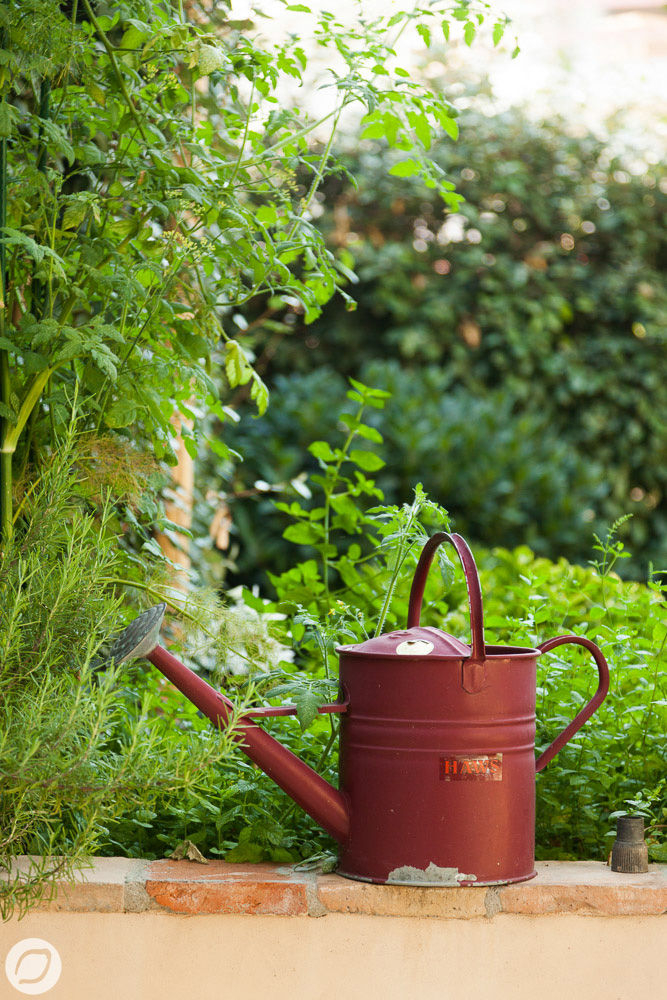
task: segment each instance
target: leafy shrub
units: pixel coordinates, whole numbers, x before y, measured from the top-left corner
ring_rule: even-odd
[[[667,689],[665,604],[659,585],[622,581],[613,570],[615,552],[625,552],[612,534],[596,546],[602,556],[593,567],[586,568],[537,558],[525,546],[510,552],[495,549],[483,558],[481,578],[485,597],[487,640],[535,644],[557,634],[574,633],[592,639],[603,649],[610,666],[610,692],[604,704],[537,778],[537,857],[606,857],[614,832],[613,814],[635,810],[624,803],[657,785],[663,773],[667,747]],[[596,690],[597,675],[591,656],[571,646],[540,657],[538,670],[536,746],[539,752],[546,748]],[[658,831],[651,850],[655,860],[663,856],[662,833]],[[662,804],[667,806],[663,787]]]
[[[474,37],[488,14],[488,4],[458,0],[443,10],[400,10],[347,27],[326,11],[312,13],[306,5],[293,5],[303,32],[331,55],[330,102],[311,111],[307,102],[285,100],[285,89],[308,82],[308,56],[297,33],[278,39],[261,35],[253,21],[229,18],[228,4],[202,0],[174,6],[155,0],[127,0],[112,4],[50,0],[6,0],[0,7],[0,277],[4,306],[0,314],[0,531],[10,527],[12,463],[51,445],[67,423],[74,388],[83,400],[82,424],[99,434],[106,428],[149,443],[153,453],[174,465],[174,417],[180,413],[184,446],[194,458],[207,412],[225,422],[230,388],[241,387],[263,412],[268,392],[241,341],[246,325],[237,309],[258,299],[299,302],[311,321],[337,289],[345,296],[346,265],[337,259],[312,221],[320,186],[337,164],[331,150],[344,108],[354,104],[366,129],[392,119],[392,140],[432,190],[453,206],[459,198],[429,154],[433,130],[456,131],[449,104],[428,85],[414,80],[392,60],[394,40],[409,28],[427,48],[432,24],[448,30],[451,19]],[[228,455],[222,437],[206,442],[223,461]],[[494,18],[494,40],[504,33],[505,17]]]
[[[81,474],[66,443],[23,498],[14,531],[0,552],[0,871],[0,911],[4,917],[16,909],[19,914],[52,889],[57,880],[71,877],[90,854],[109,842],[109,825],[122,819],[131,826],[144,824],[152,799],[166,792],[178,796],[185,785],[193,796],[203,784],[211,785],[211,767],[228,753],[227,739],[202,724],[194,711],[180,711],[188,723],[174,740],[171,720],[163,715],[160,689],[142,683],[141,674],[128,668],[97,669],[105,640],[124,622],[122,581],[127,581],[127,563],[111,529],[113,507],[108,499],[97,512],[81,497]],[[16,870],[13,859],[24,854],[37,856],[26,869]],[[145,587],[145,573],[130,580],[134,587]]]
[[[361,376],[373,385],[381,385],[392,394],[384,410],[374,414],[370,421],[386,441],[387,466],[375,476],[388,501],[397,502],[410,494],[412,484],[420,480],[427,492],[448,508],[460,532],[489,546],[502,539],[507,546],[528,544],[539,554],[558,552],[573,559],[587,554],[593,530],[603,528],[595,512],[610,491],[600,465],[573,451],[546,415],[531,409],[518,410],[500,389],[477,398],[453,384],[447,372],[432,365],[422,372],[402,369],[396,362],[377,362],[366,364]],[[344,394],[343,378],[328,368],[304,375],[276,376],[272,408],[261,420],[244,423],[228,438],[245,456],[239,471],[247,487],[257,480],[286,483],[316,466],[313,458],[303,458],[313,434],[332,444],[340,432],[331,417]],[[285,568],[291,555],[280,538],[279,523],[270,499],[266,494],[234,501],[233,514],[240,547],[238,563],[241,578],[259,580],[258,572]]]
[[[624,582],[614,570],[627,553],[615,534],[618,526],[598,543],[595,565],[584,567],[538,557],[528,548],[476,550],[485,604],[486,642],[534,646],[557,634],[576,633],[597,641],[610,663],[611,691],[603,706],[537,779],[537,856],[605,858],[615,812],[638,802],[655,818],[667,807],[663,778],[667,741],[667,691],[665,603],[657,583]],[[330,699],[336,684],[335,643],[358,640],[377,629],[388,630],[405,625],[413,566],[428,531],[449,525],[447,515],[416,487],[414,502],[397,507],[378,504],[377,486],[363,468],[382,463],[376,454],[377,432],[362,410],[370,404],[378,414],[386,400],[355,382],[341,445],[316,442],[309,447],[320,469],[308,482],[314,494],[310,508],[297,502],[278,506],[289,522],[283,535],[295,548],[295,564],[271,578],[277,599],[269,603],[244,591],[244,600],[257,611],[287,616],[272,625],[283,642],[295,646],[296,663],[251,666],[247,680],[237,675],[231,681],[239,693],[247,682],[264,700],[297,702],[303,733],[293,721],[272,722],[283,742],[334,781],[337,724],[316,714],[314,706]],[[330,850],[333,842],[300,813],[265,776],[248,777],[248,765],[241,760],[220,769],[214,791],[173,801],[166,800],[135,842],[138,853],[161,853],[167,836],[192,839],[202,849],[236,860],[287,859]],[[574,646],[538,658],[536,751],[543,751],[594,692],[598,678],[589,654]],[[427,580],[422,621],[465,638],[469,617],[466,589],[460,570],[453,573],[444,553],[441,580],[433,572]],[[650,850],[655,858],[664,857],[665,845],[656,819]]]
[[[443,210],[425,187],[409,181],[399,194],[382,171],[394,155],[376,142],[348,149],[345,162],[358,181],[355,188],[338,179],[328,192],[331,206],[319,223],[358,273],[359,282],[351,289],[359,305],[354,313],[334,303],[317,322],[304,328],[292,314],[290,332],[267,369],[272,386],[278,373],[310,372],[325,366],[394,390],[396,406],[413,412],[423,391],[428,399],[436,367],[450,407],[458,405],[461,425],[485,402],[499,414],[492,435],[519,435],[519,451],[532,427],[550,427],[543,443],[563,442],[551,464],[563,462],[563,448],[579,468],[592,462],[600,484],[582,491],[581,503],[607,524],[631,509],[635,516],[626,529],[634,560],[623,568],[642,576],[649,559],[662,566],[667,556],[665,439],[667,412],[664,321],[666,316],[664,216],[667,190],[664,167],[643,161],[637,152],[620,155],[595,135],[576,133],[562,119],[536,124],[515,110],[491,117],[470,111],[456,145],[434,144],[434,156],[467,199],[455,213]],[[567,516],[543,552],[586,559],[587,537]],[[480,541],[513,545],[518,535],[500,533],[494,502],[471,529]],[[539,504],[519,506],[512,514],[526,529],[524,536],[538,540],[543,522],[552,520]],[[475,480],[479,441],[472,431],[457,453],[463,482]],[[376,382],[367,365],[391,356],[399,360],[405,374]],[[524,482],[527,470],[513,467],[495,472],[512,495]],[[457,481],[437,497],[453,511],[457,505]],[[426,407],[422,427],[435,436],[435,414]],[[400,443],[396,463],[389,452],[391,471],[405,458]],[[440,462],[450,466],[448,449],[440,444]],[[381,364],[371,372],[388,372]]]

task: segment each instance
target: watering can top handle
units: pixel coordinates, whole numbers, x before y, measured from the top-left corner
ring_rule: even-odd
[[[485,654],[483,619],[483,607],[480,583],[477,568],[471,551],[465,540],[458,534],[442,532],[436,532],[425,544],[417,564],[410,594],[407,627],[411,628],[419,625],[422,602],[426,579],[436,549],[445,541],[450,542],[456,550],[463,566],[469,600],[472,644],[471,661],[483,661]]]

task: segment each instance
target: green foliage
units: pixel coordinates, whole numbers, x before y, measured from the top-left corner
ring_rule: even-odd
[[[657,781],[654,787],[642,790],[631,798],[627,799],[625,804],[626,808],[611,814],[612,819],[625,815],[642,816],[645,820],[645,833],[650,861],[663,862],[667,861],[667,838],[665,834],[667,827],[667,780],[663,777]]]
[[[86,430],[110,428],[146,440],[158,458],[174,461],[172,417],[177,409],[196,424],[185,445],[195,455],[202,411],[214,412],[221,422],[230,415],[222,402],[231,387],[246,387],[260,414],[267,408],[268,392],[254,365],[252,352],[241,343],[246,325],[237,308],[264,295],[277,305],[297,303],[310,323],[349,274],[313,223],[313,207],[324,179],[338,167],[331,148],[343,111],[355,105],[367,129],[379,114],[392,120],[392,145],[411,156],[415,173],[452,206],[458,202],[451,183],[430,156],[431,135],[441,128],[451,131],[449,104],[397,66],[394,42],[406,28],[424,21],[442,24],[452,15],[483,22],[486,5],[457,1],[453,9],[400,12],[346,28],[327,12],[307,18],[319,47],[332,53],[329,108],[318,118],[284,97],[286,83],[306,83],[307,58],[295,35],[270,43],[252,23],[229,20],[226,6],[201,1],[189,5],[189,14],[153,0],[131,0],[108,7],[83,0],[66,16],[57,0],[10,1],[0,9],[0,215],[3,306],[0,310],[0,403],[4,531],[10,528],[9,464],[15,451],[49,446],[66,421],[73,384],[78,386]],[[230,457],[223,439],[210,441],[219,458]],[[211,373],[225,372],[226,384],[221,391]]]
[[[388,474],[398,487],[392,496],[405,496],[416,475],[460,520],[460,527],[486,545],[528,543],[547,555],[586,559],[591,529],[632,509],[634,516],[626,530],[634,561],[623,569],[642,577],[650,560],[661,567],[667,558],[665,512],[666,474],[665,315],[665,168],[636,150],[622,152],[595,136],[577,131],[561,118],[539,124],[515,110],[490,117],[470,111],[456,144],[435,142],[430,152],[467,199],[456,212],[441,207],[425,187],[409,180],[398,193],[385,176],[395,157],[379,140],[348,147],[343,161],[356,178],[356,187],[332,179],[326,212],[318,224],[357,274],[355,313],[335,303],[307,330],[292,316],[291,334],[264,373],[272,386],[279,372],[291,380],[290,391],[304,397],[294,373],[319,371],[325,365],[391,390],[395,401],[385,412],[400,434],[379,423],[390,445]],[[485,511],[467,511],[482,502],[479,464],[485,464],[494,497]],[[439,477],[422,472],[423,463],[442,465]],[[277,449],[282,459],[293,447],[288,437]],[[441,413],[453,433],[438,434]],[[401,369],[383,364],[387,357],[399,359]],[[585,510],[593,511],[593,522],[580,520]],[[539,470],[531,469],[531,442]],[[484,430],[467,427],[480,417]],[[580,509],[567,502],[570,489]],[[398,410],[411,414],[400,422]]]
[[[157,684],[141,685],[139,672],[131,668],[97,670],[103,643],[123,624],[122,592],[113,581],[125,574],[126,561],[111,529],[112,511],[109,499],[95,514],[80,492],[81,467],[76,465],[70,446],[63,443],[57,459],[45,468],[38,483],[24,496],[15,530],[0,554],[0,871],[0,914],[22,913],[52,889],[56,881],[69,878],[86,863],[87,856],[109,843],[110,825],[121,822],[138,829],[150,819],[152,801],[162,795],[179,796],[186,787],[191,797],[212,783],[211,775],[230,749],[227,739],[203,724],[194,710],[179,706],[179,739],[173,739],[172,720],[164,715],[164,697]],[[40,855],[20,869],[15,866],[16,855]]]
[[[537,779],[537,856],[605,858],[616,811],[637,807],[653,820],[650,831],[653,857],[663,857],[664,762],[667,751],[667,690],[665,604],[659,585],[622,581],[613,570],[626,553],[615,524],[608,535],[596,538],[593,565],[585,567],[538,557],[528,548],[476,550],[485,606],[487,643],[534,646],[564,632],[586,636],[600,645],[610,664],[611,691],[604,705]],[[365,506],[379,498],[377,485],[370,480],[359,495],[352,495],[360,473],[353,458],[355,439],[373,426],[365,416],[364,404],[386,402],[355,381],[351,401],[358,409],[339,424],[343,444],[318,442],[311,447],[321,468],[306,484],[313,487],[309,504],[278,504],[290,521],[283,534],[297,546],[299,562],[270,578],[277,598],[270,602],[244,590],[243,599],[257,614],[272,616],[271,628],[284,644],[294,646],[295,662],[249,665],[247,678],[237,674],[224,682],[240,693],[248,682],[262,701],[289,701],[299,706],[299,727],[287,719],[270,724],[280,740],[335,783],[337,726],[332,718],[314,714],[315,706],[333,698],[337,687],[335,646],[405,625],[414,562],[430,530],[449,526],[446,514],[417,487],[413,504]],[[189,837],[202,849],[237,860],[296,859],[331,849],[332,845],[263,775],[247,780],[248,765],[242,761],[221,768],[218,790],[203,803],[166,803],[135,849],[158,854],[162,844]],[[536,748],[543,752],[596,689],[597,673],[589,654],[576,646],[540,656],[538,667]],[[464,638],[469,633],[469,609],[463,576],[443,560],[441,580],[432,573],[426,582],[422,621]],[[223,819],[211,819],[219,793],[225,796]],[[356,510],[336,511],[335,497],[348,497]]]
[[[547,415],[531,410],[513,413],[513,405],[500,388],[477,399],[460,386],[453,386],[447,371],[433,366],[420,371],[403,369],[396,361],[377,361],[366,365],[361,376],[391,392],[384,409],[369,417],[374,432],[384,437],[386,464],[373,474],[386,497],[393,502],[410,495],[412,484],[419,480],[431,497],[444,498],[461,534],[491,546],[501,539],[509,546],[525,543],[544,556],[556,552],[572,558],[587,558],[592,529],[602,530],[603,520],[596,512],[609,494],[601,464],[574,452]],[[313,435],[324,438],[328,448],[340,432],[331,416],[344,398],[344,379],[331,369],[321,368],[309,374],[276,376],[272,389],[274,407],[260,420],[242,423],[229,434],[230,443],[244,454],[244,463],[236,472],[239,493],[257,480],[285,485],[316,468],[305,456]],[[284,569],[292,558],[289,548],[280,543],[279,522],[269,493],[235,499],[232,508],[240,550],[237,560],[242,577],[259,582],[258,571]]]
[[[488,642],[535,644],[557,634],[571,633],[586,636],[600,645],[610,665],[610,694],[595,715],[537,778],[537,814],[536,837],[538,857],[606,858],[614,832],[614,817],[627,800],[646,797],[657,787],[657,810],[667,805],[661,781],[667,749],[667,669],[665,663],[665,604],[661,589],[654,580],[644,584],[623,581],[611,570],[619,543],[612,532],[599,544],[603,553],[590,568],[536,558],[525,546],[510,552],[493,549],[481,562]],[[572,646],[542,656],[538,662],[537,727],[536,742],[538,753],[545,749],[596,690],[597,674],[590,656]],[[654,845],[656,850],[665,833],[656,829]]]
[[[489,5],[464,1],[397,12],[346,28],[328,11],[314,16],[301,4],[327,65],[329,100],[312,113],[285,88],[308,84],[306,55],[296,35],[269,42],[254,23],[231,20],[227,5],[204,0],[175,5],[148,0],[62,4],[55,0],[10,0],[0,6],[0,553],[3,569],[4,716],[3,867],[19,852],[45,855],[28,876],[12,873],[3,898],[24,908],[88,851],[142,843],[158,814],[154,799],[166,808],[158,848],[189,821],[177,801],[188,782],[188,817],[214,814],[217,850],[229,850],[221,794],[211,805],[211,767],[221,768],[226,746],[187,706],[180,709],[177,740],[161,712],[175,700],[133,668],[93,678],[90,664],[104,631],[120,617],[120,593],[162,598],[161,581],[146,576],[156,547],[146,524],[167,529],[151,488],[140,489],[134,446],[173,463],[173,417],[180,411],[195,427],[182,431],[189,454],[196,455],[205,412],[223,422],[235,416],[225,402],[232,388],[247,395],[261,414],[269,401],[240,308],[262,296],[276,309],[295,303],[311,323],[352,273],[313,224],[324,179],[340,169],[331,147],[344,112],[355,107],[365,130],[386,123],[387,140],[425,185],[454,207],[459,201],[452,184],[429,155],[437,132],[456,135],[452,108],[400,66],[393,46],[404,31],[414,29],[428,47],[431,29],[449,33],[449,20],[481,26]],[[374,492],[365,474],[379,468],[378,459],[356,441],[377,440],[377,432],[359,420],[348,431],[358,446],[341,454],[358,472],[325,488],[331,525],[362,531],[350,499]],[[190,599],[179,614],[193,625],[201,666],[211,670],[243,632],[238,658],[255,658],[261,648],[268,668],[274,651],[262,623],[251,630],[213,627]],[[239,841],[284,854],[291,837],[254,817]],[[77,482],[68,474],[69,452],[63,443],[75,401],[87,452],[77,455]],[[313,717],[313,692],[297,692],[304,741],[322,723]],[[338,554],[327,549],[325,535],[319,537],[326,593],[329,571],[339,573]],[[228,786],[234,823],[240,807],[243,775]],[[219,460],[232,454],[217,433],[209,442]],[[384,394],[358,387],[371,406]],[[494,42],[500,39],[506,20],[494,19]],[[118,487],[109,502],[102,485],[110,480]],[[261,788],[253,806],[263,816]]]

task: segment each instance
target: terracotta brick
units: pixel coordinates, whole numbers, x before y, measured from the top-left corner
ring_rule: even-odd
[[[318,877],[317,886],[318,898],[328,911],[333,912],[372,914],[384,916],[406,916],[464,918],[486,916],[485,898],[486,890],[482,888],[437,888],[387,885],[378,885],[354,881],[335,875],[327,875]]]
[[[538,876],[533,880],[499,889],[501,912],[519,914],[567,914],[614,916],[655,915],[667,912],[667,865],[650,865],[648,873],[633,875],[614,873],[603,862],[543,862],[536,865]]]
[[[216,861],[205,865],[184,861],[158,861],[150,864],[146,876],[146,892],[161,906],[179,913],[238,913],[292,916],[308,913],[306,888],[308,876],[295,873],[291,868],[265,864],[253,865],[239,865]]]
[[[72,882],[60,882],[54,899],[41,905],[42,910],[74,912],[138,912],[161,908],[184,914],[206,913],[297,915],[325,916],[328,912],[406,917],[493,918],[498,914],[569,914],[603,916],[647,916],[667,913],[667,865],[651,865],[647,874],[624,875],[613,872],[601,862],[538,862],[536,878],[520,884],[489,888],[433,888],[414,886],[383,886],[349,880],[340,876],[295,872],[291,866],[236,864],[215,861],[205,865],[184,861],[147,861],[99,857]],[[15,867],[28,869],[30,858],[16,860]]]

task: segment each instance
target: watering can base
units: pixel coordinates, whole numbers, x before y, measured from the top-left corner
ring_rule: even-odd
[[[529,874],[503,879],[479,881],[473,876],[458,872],[457,868],[439,868],[431,863],[425,870],[404,866],[389,873],[386,879],[374,878],[346,872],[337,866],[336,873],[348,879],[372,884],[406,886],[422,888],[481,887],[497,886],[518,883],[532,879],[537,876],[537,871],[533,869]]]

